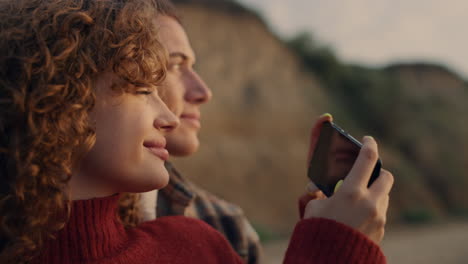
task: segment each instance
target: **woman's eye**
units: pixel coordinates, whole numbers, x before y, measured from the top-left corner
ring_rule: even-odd
[[[149,95],[152,94],[153,90],[137,90],[136,93],[137,94]]]

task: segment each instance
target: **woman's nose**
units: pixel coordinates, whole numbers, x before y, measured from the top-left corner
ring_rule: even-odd
[[[163,104],[163,107],[161,112],[158,116],[154,121],[154,127],[164,133],[168,133],[172,131],[179,126],[180,122],[179,118],[171,112],[167,106],[161,101],[161,104]]]

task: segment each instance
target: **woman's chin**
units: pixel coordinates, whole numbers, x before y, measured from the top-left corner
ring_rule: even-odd
[[[163,167],[160,173],[158,173],[157,177],[153,177],[149,178],[148,183],[142,188],[145,189],[139,192],[145,192],[157,189],[161,189],[165,187],[166,187],[169,181],[169,175],[166,169]]]
[[[157,189],[161,189],[168,185],[169,179],[169,175],[166,169],[162,167],[155,173],[143,175],[139,175],[138,180],[132,180],[122,186],[122,192],[138,193],[151,191]],[[134,179],[138,177],[132,178]]]

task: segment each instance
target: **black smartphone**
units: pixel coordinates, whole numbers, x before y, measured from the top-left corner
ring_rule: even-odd
[[[356,160],[362,146],[362,143],[357,140],[338,126],[332,122],[325,122],[321,129],[318,141],[308,168],[308,177],[325,195],[329,197],[333,194],[337,183],[348,175]],[[376,180],[380,173],[382,163],[379,158],[368,183],[368,187]]]

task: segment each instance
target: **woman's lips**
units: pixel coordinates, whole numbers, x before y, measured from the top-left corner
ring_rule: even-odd
[[[148,148],[150,152],[161,159],[161,160],[166,161],[169,159],[169,153],[167,149],[163,148],[150,147]]]
[[[164,161],[167,161],[169,158],[169,153],[167,149],[165,148],[166,144],[166,143],[165,139],[160,141],[144,142],[143,144],[150,152]]]

